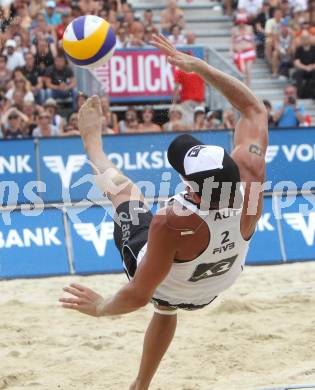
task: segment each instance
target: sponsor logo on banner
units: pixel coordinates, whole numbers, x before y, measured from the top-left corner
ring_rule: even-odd
[[[99,257],[103,257],[105,253],[108,240],[113,240],[114,222],[104,222],[100,224],[100,228],[96,229],[95,225],[92,223],[78,223],[74,224],[74,228],[79,236],[81,236],[84,240],[92,243]]]
[[[256,230],[261,232],[266,231],[274,231],[275,229],[275,227],[271,224],[270,220],[271,216],[271,213],[264,213],[260,218],[258,221]]]
[[[299,231],[301,232],[308,246],[312,246],[314,242],[315,232],[315,212],[310,213],[308,217],[308,218],[303,216],[302,214],[297,212],[298,213],[287,213],[283,214],[283,216],[285,220],[294,230]]]
[[[49,156],[43,156],[43,160],[46,166],[50,171],[59,175],[61,179],[64,188],[69,188],[73,173],[79,172],[86,161],[86,156],[82,154],[76,155],[69,155],[67,161],[66,166],[61,156],[57,155]]]
[[[293,144],[291,145],[268,145],[265,158],[266,163],[270,163],[279,156],[280,153],[285,157],[288,162],[292,162],[296,160],[303,162],[315,161],[315,145],[307,144]]]
[[[119,169],[132,170],[137,170],[148,169],[146,170],[154,169],[158,170],[164,168],[171,168],[167,158],[167,152],[161,151],[156,150],[151,152],[135,152],[134,154],[128,153],[109,153],[108,157]]]
[[[37,247],[49,246],[58,246],[62,245],[62,243],[57,236],[58,231],[58,227],[45,227],[41,228],[30,229],[26,228],[19,231],[15,229],[10,229],[6,234],[0,230],[0,248],[24,247],[39,246]]]
[[[29,166],[31,156],[29,155],[12,155],[7,157],[1,156],[0,157],[0,174],[3,174],[8,173],[13,174],[32,173],[33,171],[30,165]]]
[[[143,96],[147,98],[151,95],[160,96],[172,96],[174,85],[174,81],[172,67],[167,61],[167,57],[159,51],[155,50],[117,50],[108,64],[93,71],[95,76],[102,84],[107,93],[112,97],[119,97],[125,100],[131,97],[139,97]]]

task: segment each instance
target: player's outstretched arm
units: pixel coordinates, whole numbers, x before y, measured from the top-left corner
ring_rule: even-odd
[[[84,286],[77,284],[72,284],[68,287],[64,287],[64,291],[72,295],[71,297],[64,297],[59,299],[64,308],[78,311],[85,314],[97,317],[124,314],[135,311],[144,306],[150,301],[156,288],[166,276],[171,268],[177,247],[178,237],[178,232],[168,226],[164,215],[156,215],[150,225],[147,250],[144,258],[138,266],[137,270],[132,280],[124,286],[112,297],[106,299],[92,290]]]
[[[154,35],[151,44],[159,49],[168,56],[169,63],[187,72],[194,72],[198,74],[208,83],[215,88],[242,114],[239,122],[235,129],[235,148],[244,144],[248,150],[250,145],[254,145],[252,149],[263,157],[265,153],[268,141],[267,114],[264,106],[244,83],[233,77],[211,66],[201,59],[192,56],[178,51],[163,35]]]

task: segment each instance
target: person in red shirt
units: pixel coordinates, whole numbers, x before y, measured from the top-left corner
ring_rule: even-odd
[[[62,20],[61,24],[57,25],[55,30],[56,30],[57,37],[58,41],[62,39],[64,32],[66,28],[71,21],[72,18],[70,13],[68,11],[64,11],[64,12],[62,15]]]
[[[179,94],[179,100],[182,105],[184,114],[184,118],[186,125],[193,124],[194,111],[196,107],[204,104],[205,98],[205,83],[201,77],[195,73],[187,73],[181,70],[176,69],[174,74],[175,88],[174,95],[176,101]]]

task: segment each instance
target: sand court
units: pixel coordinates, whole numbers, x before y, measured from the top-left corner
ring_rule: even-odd
[[[273,266],[247,267],[237,283],[207,308],[194,312],[180,311],[175,339],[166,355],[150,388],[154,390],[231,390],[251,390],[279,385],[300,383],[315,384],[315,262]],[[79,313],[62,309],[57,301],[62,293],[62,287],[73,281],[84,284],[107,296],[113,293],[126,282],[125,275],[105,275],[0,281],[0,389],[54,389],[99,390],[103,389],[120,390],[128,389],[137,371],[145,329],[153,311],[151,305],[130,315],[95,319]]]

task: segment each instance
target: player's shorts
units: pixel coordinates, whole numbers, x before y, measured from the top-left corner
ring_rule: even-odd
[[[140,251],[146,243],[148,238],[148,233],[150,224],[153,218],[153,215],[146,205],[140,201],[126,201],[118,206],[115,216],[114,237],[116,246],[120,252],[122,259],[125,271],[129,279],[133,277],[137,268],[137,258]]]

